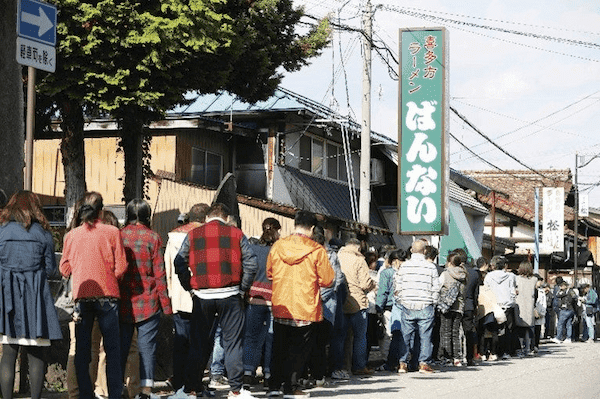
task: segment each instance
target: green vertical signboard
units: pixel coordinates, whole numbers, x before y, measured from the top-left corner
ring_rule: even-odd
[[[447,34],[444,28],[429,28],[425,29],[404,29],[400,30],[399,128],[399,150],[398,230],[400,234],[423,235],[437,234],[442,235],[448,233],[448,208],[447,179],[449,178],[447,150],[447,80]]]

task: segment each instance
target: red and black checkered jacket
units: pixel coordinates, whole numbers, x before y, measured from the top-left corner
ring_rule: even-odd
[[[189,267],[191,271],[190,285],[192,289],[205,289],[230,287],[240,285],[242,278],[242,253],[240,244],[244,233],[238,228],[226,224],[218,220],[212,220],[188,233],[189,247]]]
[[[126,323],[137,323],[149,318],[161,310],[166,314],[172,313],[170,300],[167,293],[166,275],[162,250],[162,241],[159,235],[144,225],[137,224],[126,226],[121,230],[121,234],[128,264],[127,270],[119,284],[121,296],[120,309],[120,321]]]

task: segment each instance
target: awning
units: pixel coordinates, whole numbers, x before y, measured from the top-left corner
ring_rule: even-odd
[[[440,237],[440,249],[439,264],[445,264],[448,253],[453,250],[459,248],[463,248],[467,253],[468,257],[474,261],[478,258],[482,256],[481,251],[474,236],[471,228],[460,204],[452,200],[449,201],[450,218],[449,235]]]

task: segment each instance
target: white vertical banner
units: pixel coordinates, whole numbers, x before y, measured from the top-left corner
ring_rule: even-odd
[[[589,199],[588,194],[583,194],[579,193],[578,198],[579,199],[578,204],[578,216],[583,217],[588,217],[589,215]]]
[[[564,188],[560,188],[543,188],[543,203],[542,201],[543,211],[542,246],[545,251],[556,252],[564,252]]]

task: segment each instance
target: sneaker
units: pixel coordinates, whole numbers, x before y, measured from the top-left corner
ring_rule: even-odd
[[[432,367],[425,363],[423,363],[419,365],[419,373],[426,374],[430,374],[435,372],[435,371]]]
[[[333,379],[344,380],[350,379],[350,377],[347,371],[343,370],[334,370],[336,371],[332,372],[331,378]]]
[[[400,362],[398,370],[398,373],[403,374],[408,372],[408,365],[406,363],[402,362]]]
[[[584,342],[589,343],[594,343],[595,342],[594,339],[590,339],[592,338],[588,339],[588,340]]]
[[[454,359],[453,364],[456,367],[462,367],[462,363],[461,360],[457,359]]]
[[[271,390],[273,391],[268,391],[267,396],[267,397],[271,398],[280,397],[282,394],[282,392],[278,390]]]
[[[511,355],[507,353],[504,353],[502,356],[502,360],[509,360],[511,359]]]
[[[488,361],[496,361],[498,360],[498,356],[495,354],[490,354],[488,358]]]
[[[563,341],[565,344],[570,344],[572,343],[572,339],[568,338]]]
[[[210,381],[208,387],[212,389],[226,389],[230,388],[230,386],[226,377],[222,376],[214,376]]]
[[[326,381],[325,377],[322,377],[324,378],[315,381],[316,388],[317,387],[327,387],[329,386],[329,382]]]
[[[242,380],[242,388],[248,390],[250,390],[250,387],[256,383],[255,378],[251,375],[243,375]]]
[[[256,397],[252,396],[250,392],[244,389],[239,390],[238,392],[234,391],[230,391],[228,394],[227,398],[230,399],[234,398],[237,399],[257,399]]]
[[[552,338],[550,341],[557,344],[561,344],[563,342],[561,341],[555,337],[556,338]]]
[[[308,398],[310,397],[310,393],[301,391],[302,390],[297,390],[291,393],[284,393],[283,398],[286,399],[295,399]]]
[[[189,393],[185,393],[184,388],[183,386],[172,395],[167,397],[169,398],[166,399],[195,399],[196,397],[196,395]]]
[[[481,355],[480,357],[481,361],[486,361],[488,360],[488,356],[484,355]]]
[[[362,376],[369,376],[373,374],[373,370],[370,369],[366,367],[363,368],[358,370],[353,371],[353,375]]]

